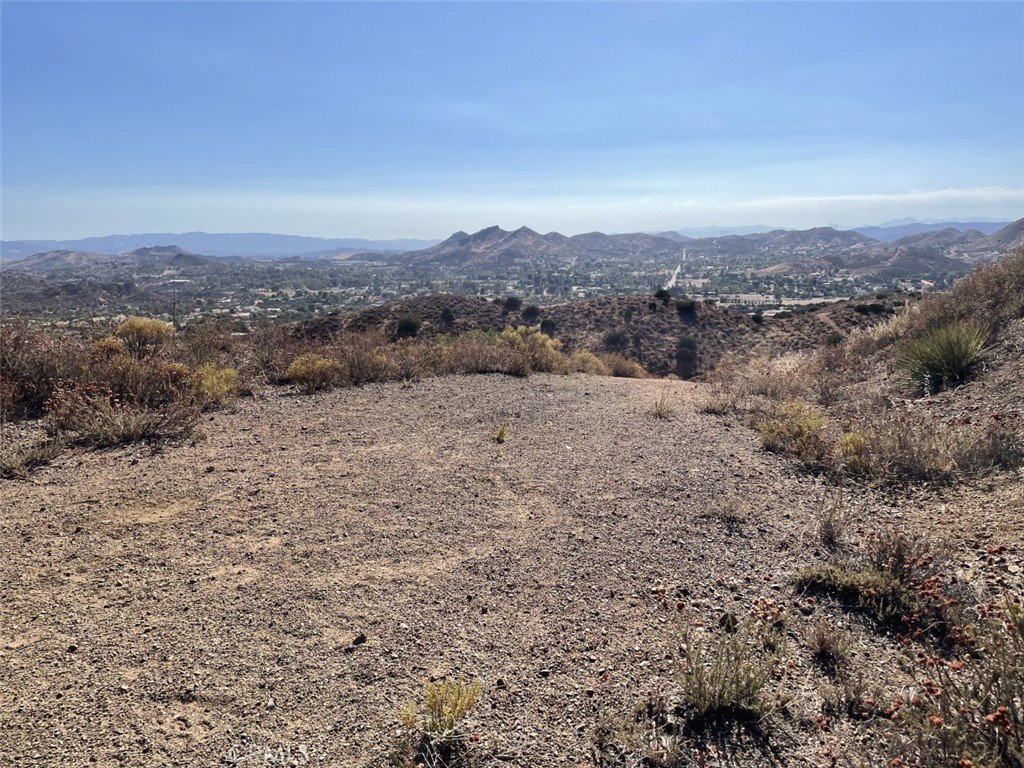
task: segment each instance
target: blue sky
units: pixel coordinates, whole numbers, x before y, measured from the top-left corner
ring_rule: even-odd
[[[909,216],[1017,218],[1024,215],[1024,3],[506,3],[22,3],[4,1],[2,13],[2,238],[61,238],[148,231],[273,231],[322,236],[433,237],[494,224],[568,233],[748,224],[806,227],[827,224],[861,225]]]

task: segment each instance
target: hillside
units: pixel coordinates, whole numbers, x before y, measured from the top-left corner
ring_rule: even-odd
[[[688,378],[710,371],[727,354],[740,351],[748,354],[759,350],[777,353],[819,347],[837,332],[842,334],[875,321],[880,313],[892,312],[893,302],[903,300],[897,296],[837,303],[758,323],[747,315],[716,306],[683,300],[656,301],[653,297],[637,295],[601,298],[530,309],[528,304],[510,310],[503,302],[455,295],[437,295],[381,306],[346,315],[332,315],[300,324],[300,334],[323,338],[339,332],[377,329],[394,336],[400,317],[411,317],[421,322],[419,334],[425,338],[473,330],[498,331],[510,325],[538,325],[569,349],[620,352],[640,362],[650,372],[661,377],[673,373]],[[863,309],[869,304],[873,305],[871,313]]]
[[[165,245],[139,248],[122,254],[111,254],[90,252],[59,250],[36,254],[5,265],[4,269],[15,272],[42,274],[54,272],[66,272],[77,273],[93,271],[99,269],[106,271],[162,267],[166,268],[203,266],[212,264],[213,260],[174,245]]]

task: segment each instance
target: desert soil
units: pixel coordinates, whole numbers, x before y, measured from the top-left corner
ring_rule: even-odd
[[[401,707],[419,696],[428,680],[453,674],[482,681],[484,697],[470,718],[481,765],[574,766],[588,763],[591,730],[602,711],[625,712],[648,691],[672,681],[679,626],[650,591],[663,584],[688,618],[714,625],[724,612],[746,613],[755,597],[793,603],[787,578],[816,555],[814,524],[823,484],[764,450],[750,430],[697,410],[706,391],[694,383],[535,375],[527,379],[479,375],[343,390],[306,397],[271,389],[203,420],[204,439],[186,444],[73,453],[25,480],[0,483],[0,589],[0,766],[201,766],[270,764],[289,752],[294,765],[383,766]],[[777,752],[742,764],[820,765],[827,739],[808,717]],[[849,504],[884,520],[904,513],[866,491]],[[649,413],[664,391],[676,413],[666,421]],[[506,443],[491,439],[507,423]]]

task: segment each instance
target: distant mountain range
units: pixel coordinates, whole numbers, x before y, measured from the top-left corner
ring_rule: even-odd
[[[517,265],[574,265],[613,261],[622,264],[660,263],[668,265],[694,258],[713,263],[741,265],[773,274],[811,274],[844,270],[852,274],[886,278],[962,272],[1024,243],[1024,218],[989,233],[994,225],[985,221],[966,229],[944,227],[884,241],[855,230],[839,230],[829,227],[690,238],[677,232],[612,234],[596,232],[567,236],[553,231],[543,235],[525,226],[510,232],[494,225],[472,234],[460,231],[441,242],[414,250],[341,251],[335,248],[306,254],[305,259],[323,262],[341,258],[364,263],[380,262],[402,266],[432,265],[459,268],[502,268]],[[183,268],[224,269],[227,262],[249,260],[237,255],[229,257],[209,253],[201,254],[179,244],[140,247],[118,254],[91,250],[68,248],[51,249],[4,265],[7,270],[40,275],[65,271],[90,273]],[[315,239],[268,235],[291,242]],[[407,244],[414,241],[374,241]],[[215,238],[236,237],[204,235]]]
[[[194,253],[211,256],[268,259],[296,257],[317,259],[347,256],[354,253],[401,252],[425,250],[440,243],[440,239],[408,239],[374,240],[355,238],[326,238],[264,233],[220,233],[189,232],[185,233],[151,233],[128,235],[112,235],[71,240],[22,240],[0,241],[0,260],[13,262],[35,254],[59,251],[120,255],[140,248],[173,245]],[[854,227],[838,230],[856,232],[878,241],[889,242],[911,235],[940,231],[951,228],[963,232],[974,229],[984,235],[991,235],[1009,223],[984,220],[953,222],[920,222],[912,220],[900,220],[877,226]],[[654,237],[679,243],[695,239],[720,238],[791,231],[783,228],[758,225],[745,225],[733,227],[682,228],[677,231],[666,231],[641,235],[604,235],[612,238],[637,237]]]
[[[475,233],[457,232],[441,243],[425,249],[397,254],[365,253],[349,257],[356,261],[378,261],[401,264],[434,264],[452,267],[507,266],[518,263],[575,263],[601,259],[681,261],[690,256],[718,260],[746,259],[775,262],[775,270],[812,272],[827,268],[870,272],[894,276],[906,274],[969,270],[971,265],[1022,243],[1024,218],[987,235],[975,228],[964,231],[949,227],[932,232],[913,234],[886,243],[854,230],[838,230],[828,227],[694,238],[644,234],[606,234],[595,232],[568,237],[556,232],[541,234],[524,226],[511,232],[494,225]]]
[[[888,242],[908,236],[950,229],[962,231],[975,230],[985,235],[990,235],[1011,223],[1004,221],[1000,222],[986,221],[936,222],[930,223],[910,221],[886,225],[859,227],[853,228],[853,230],[877,240]]]
[[[294,256],[316,257],[361,251],[403,251],[420,249],[436,244],[438,240],[399,239],[393,240],[371,240],[356,238],[342,238],[336,239],[262,233],[217,233],[189,232],[185,233],[155,233],[128,235],[113,235],[72,240],[25,240],[0,242],[0,254],[5,261],[15,261],[38,253],[62,250],[119,255],[140,248],[173,244],[193,252],[213,256],[236,256],[250,258],[280,258]]]
[[[581,259],[618,257],[627,258],[642,253],[646,256],[657,255],[676,256],[681,250],[680,240],[639,233],[611,235],[595,232],[568,237],[556,232],[541,234],[527,227],[507,232],[496,225],[471,234],[460,231],[435,246],[402,254],[358,254],[350,258],[357,260],[382,260],[406,263],[431,263],[443,265],[504,265],[527,261],[575,263]]]
[[[67,270],[78,271],[151,267],[164,268],[199,267],[229,260],[222,258],[198,255],[177,246],[157,246],[139,248],[123,254],[113,254],[60,249],[36,254],[24,259],[5,265],[6,270],[39,274]]]

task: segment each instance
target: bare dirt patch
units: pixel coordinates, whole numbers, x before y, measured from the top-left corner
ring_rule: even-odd
[[[562,766],[585,763],[599,712],[624,711],[672,676],[679,636],[651,593],[658,584],[709,625],[728,612],[743,613],[756,597],[791,602],[790,574],[816,556],[815,514],[822,492],[821,483],[761,448],[755,434],[696,410],[706,391],[693,383],[534,375],[527,380],[500,376],[448,377],[406,386],[389,383],[302,397],[274,390],[202,422],[206,439],[188,444],[69,454],[25,481],[2,482],[0,645],[0,765],[221,765],[251,746],[288,749],[313,765],[383,765],[400,710],[433,677],[456,674],[483,682],[484,700],[471,716],[483,765]],[[828,752],[828,738],[808,715],[774,751],[737,756],[741,764],[814,765]],[[867,491],[850,499],[851,508],[894,519],[899,511]],[[659,420],[649,412],[666,386],[674,416]],[[509,425],[504,444],[492,439],[501,424]]]

